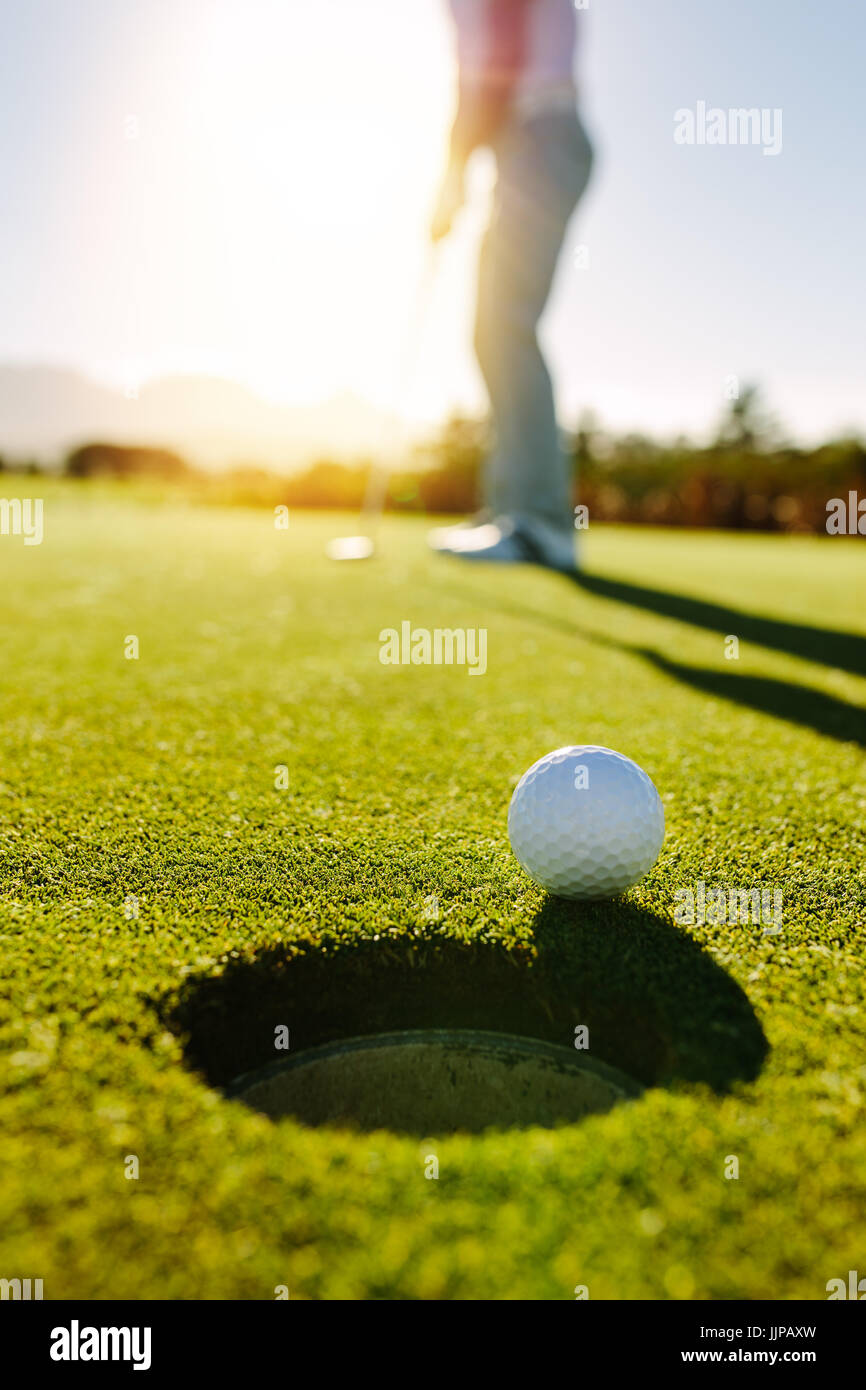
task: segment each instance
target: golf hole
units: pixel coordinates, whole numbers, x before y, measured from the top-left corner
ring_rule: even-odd
[[[695,942],[652,914],[629,903],[589,908],[550,901],[533,924],[533,944],[451,940],[440,932],[382,941],[278,943],[188,975],[169,993],[152,1001],[161,1025],[182,1040],[183,1062],[203,1083],[277,1120],[291,1115],[303,1125],[393,1130],[416,1135],[571,1124],[640,1094],[642,1087],[667,1087],[677,1080],[708,1085],[720,1093],[758,1076],[769,1045],[744,992]],[[586,1050],[574,1047],[578,1027],[585,1031]],[[275,1039],[286,1038],[288,1050],[275,1052]]]
[[[580,1052],[529,1037],[474,1030],[430,1029],[396,1032],[347,1039],[315,1047],[237,1078],[228,1088],[228,1095],[273,1118],[291,1117],[309,1126],[345,1126],[369,1131],[380,1129],[421,1135],[481,1131],[492,1128],[543,1126],[574,1123],[641,1094],[641,1085],[623,1073]]]

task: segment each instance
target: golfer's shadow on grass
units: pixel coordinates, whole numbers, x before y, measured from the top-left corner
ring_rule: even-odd
[[[866,710],[826,693],[776,678],[738,674],[679,663],[652,650],[595,632],[558,615],[542,612],[515,601],[472,592],[473,603],[482,602],[514,617],[541,623],[560,632],[646,660],[663,673],[711,697],[721,698],[811,729],[827,737],[866,746]],[[749,615],[728,608],[588,574],[578,574],[572,581],[577,587],[594,595],[641,607],[661,615],[723,633],[857,674],[866,674],[866,639],[858,636]],[[465,588],[459,590],[464,601],[469,595]]]
[[[274,1051],[279,1029],[288,1029],[292,1060],[305,1051],[342,1040],[407,1030],[476,1030],[517,1035],[574,1050],[576,1037],[589,1044],[585,1056],[649,1087],[685,1082],[705,1083],[718,1092],[757,1076],[767,1051],[767,1041],[745,994],[731,977],[680,928],[623,900],[594,904],[574,904],[548,899],[536,918],[531,946],[457,941],[432,928],[375,942],[291,944],[229,962],[221,974],[192,977],[158,1009],[169,1028],[183,1036],[187,1063],[212,1086],[225,1091],[240,1074],[256,1073],[287,1054]],[[412,1134],[433,1129],[419,1120],[416,1105],[408,1119],[397,1092],[383,1127]],[[458,1128],[478,1128],[471,1116]],[[303,1123],[323,1122],[295,1112]]]
[[[740,640],[762,646],[857,675],[866,676],[866,638],[860,635],[748,613],[712,602],[581,571],[572,581],[577,587],[595,596],[611,599],[726,636],[735,633]]]
[[[733,701],[772,716],[810,728],[822,735],[842,741],[866,746],[866,711],[826,693],[777,679],[688,666],[669,659],[649,649],[635,648],[634,653],[643,657],[660,671],[685,683],[707,695]]]

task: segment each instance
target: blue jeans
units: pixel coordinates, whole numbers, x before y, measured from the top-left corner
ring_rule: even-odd
[[[482,246],[474,346],[490,399],[495,436],[494,449],[484,472],[484,506],[496,516],[507,516],[530,533],[535,522],[574,536],[570,470],[559,436],[551,379],[537,340],[537,325],[547,300],[568,222],[587,184],[593,160],[591,145],[576,112],[559,110],[508,124],[494,146],[498,173],[493,216]]]

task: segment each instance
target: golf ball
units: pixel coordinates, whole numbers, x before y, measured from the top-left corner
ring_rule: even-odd
[[[536,761],[523,776],[514,791],[508,811],[508,833],[513,852],[529,877],[552,894],[569,899],[597,899],[617,895],[640,880],[656,862],[664,837],[664,809],[658,793],[649,776],[631,759],[609,748],[590,744],[559,748]]]

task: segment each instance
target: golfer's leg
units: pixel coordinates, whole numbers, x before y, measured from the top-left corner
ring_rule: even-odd
[[[528,535],[553,548],[560,558],[573,553],[570,471],[560,443],[551,380],[537,341],[537,324],[547,300],[567,224],[590,173],[591,151],[578,121],[570,115],[552,115],[509,130],[498,148],[499,180],[494,216],[482,250],[475,346],[489,393],[496,438],[487,481],[488,498],[497,513],[509,516]]]

